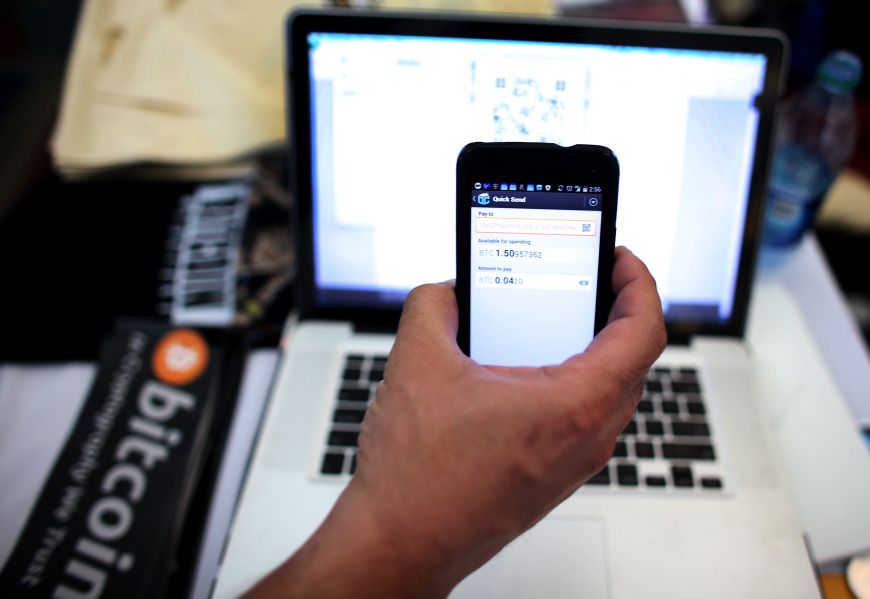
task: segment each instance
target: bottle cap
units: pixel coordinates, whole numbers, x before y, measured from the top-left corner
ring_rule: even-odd
[[[841,93],[852,91],[860,82],[862,75],[862,63],[859,57],[849,51],[839,50],[827,56],[819,67],[817,74],[819,83],[825,88],[832,92]]]

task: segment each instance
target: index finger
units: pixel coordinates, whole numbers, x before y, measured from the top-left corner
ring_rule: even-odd
[[[389,380],[392,373],[402,369],[408,363],[415,362],[428,365],[423,371],[414,373],[417,378],[423,373],[452,372],[461,365],[465,358],[456,342],[458,322],[458,311],[452,282],[423,284],[410,292],[405,302],[399,324],[395,341],[386,368],[384,379]]]

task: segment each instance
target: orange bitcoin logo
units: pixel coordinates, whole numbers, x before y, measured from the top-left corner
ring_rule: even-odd
[[[176,386],[184,386],[196,380],[203,372],[208,362],[208,347],[202,336],[197,332],[191,329],[179,329],[167,333],[159,342],[154,352],[152,365],[156,376],[165,383]]]

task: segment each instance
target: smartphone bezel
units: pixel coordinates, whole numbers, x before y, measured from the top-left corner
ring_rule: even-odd
[[[545,143],[477,143],[467,144],[457,158],[456,221],[456,295],[459,313],[457,341],[464,354],[470,355],[470,311],[471,213],[469,199],[475,181],[513,180],[583,181],[585,185],[600,185],[602,189],[602,202],[594,332],[596,334],[606,325],[613,302],[612,275],[614,258],[619,174],[618,160],[609,148],[593,145],[576,145],[568,147]]]

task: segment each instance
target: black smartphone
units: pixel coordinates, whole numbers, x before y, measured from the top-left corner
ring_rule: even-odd
[[[612,150],[602,146],[578,145],[567,147],[543,143],[471,143],[461,150],[457,163],[457,268],[456,291],[459,310],[458,343],[465,353],[482,364],[534,366],[559,363],[584,350],[595,334],[605,326],[613,300],[611,281],[615,241],[619,167]]]

